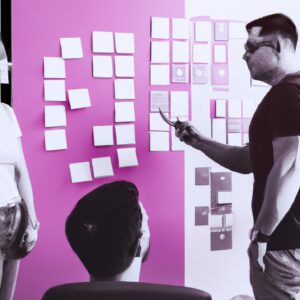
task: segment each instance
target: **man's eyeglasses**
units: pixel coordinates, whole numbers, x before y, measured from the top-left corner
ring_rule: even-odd
[[[272,48],[278,52],[279,53],[281,49],[280,50],[280,45],[278,40],[275,46],[275,43],[272,41],[264,41],[266,42],[256,43],[258,44],[253,44],[249,42],[248,41],[245,45],[245,51],[248,53],[253,54],[258,48],[263,47],[263,46]]]

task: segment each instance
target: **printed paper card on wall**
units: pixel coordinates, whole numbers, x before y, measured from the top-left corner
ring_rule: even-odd
[[[159,110],[160,108],[162,112],[168,113],[169,111],[169,95],[168,91],[150,91],[150,111],[153,112],[159,112]]]
[[[214,24],[214,39],[217,41],[228,41],[229,37],[229,25],[228,21],[215,21]]]
[[[212,84],[215,85],[228,85],[229,83],[228,64],[213,64],[212,67]]]
[[[193,64],[192,67],[192,83],[195,84],[208,84],[209,82],[209,72],[208,65],[202,64]]]
[[[232,227],[225,227],[223,228],[211,228],[211,251],[215,251],[228,250],[232,249]]]
[[[189,79],[189,65],[187,64],[173,64],[172,67],[172,83],[188,83]]]
[[[207,206],[203,206],[199,207],[195,207],[195,226],[204,226],[208,225],[209,213],[209,207]]]

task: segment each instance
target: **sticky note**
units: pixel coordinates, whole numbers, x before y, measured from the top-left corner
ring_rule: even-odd
[[[117,149],[117,151],[119,166],[120,168],[125,167],[129,167],[138,166],[138,161],[136,152],[136,148],[120,148],[122,149]]]
[[[217,41],[228,41],[229,37],[229,23],[226,21],[215,21],[214,24],[214,39]]]
[[[72,90],[68,90],[68,95],[71,109],[77,109],[89,107],[91,106],[91,103],[88,89],[74,89]]]
[[[242,146],[242,137],[241,133],[228,133],[228,144],[234,146]]]
[[[212,137],[214,140],[225,144],[226,142],[226,119],[222,119],[221,118],[217,119],[212,119]]]
[[[205,206],[206,207],[195,207],[195,226],[201,226],[208,225],[209,207]]]
[[[192,83],[197,84],[207,84],[209,81],[209,74],[208,65],[202,64],[193,64],[192,67]]]
[[[58,57],[44,57],[44,78],[66,78],[65,62],[62,58]]]
[[[169,133],[167,132],[150,132],[150,151],[169,151]]]
[[[164,121],[159,113],[150,113],[150,131],[169,131],[170,126]],[[168,113],[165,113],[166,117],[170,118]]]
[[[188,83],[189,79],[189,71],[188,64],[173,64],[172,67],[172,82],[175,83]]]
[[[98,56],[93,56],[93,77],[108,78],[112,78],[113,75],[112,58],[111,56],[100,55]]]
[[[170,35],[170,31],[169,18],[153,17],[151,19],[151,37],[154,38],[165,39],[169,39]]]
[[[70,170],[71,178],[72,183],[76,183],[83,182],[92,181],[92,176],[89,162],[79,162],[77,163],[71,163],[69,166]]]
[[[210,171],[209,167],[198,167],[196,168],[195,169],[195,185],[209,185],[209,179]]]
[[[211,53],[210,48],[208,44],[194,44],[193,47],[193,62],[196,63],[210,63],[211,59]]]
[[[214,59],[214,63],[227,63],[227,46],[224,44],[215,44],[213,47]]]
[[[229,191],[218,191],[217,200],[218,204],[228,204],[232,203],[232,193]]]
[[[229,38],[232,39],[247,39],[248,37],[247,31],[246,28],[246,23],[236,22],[230,22],[229,25]]]
[[[60,38],[61,49],[62,53],[62,58],[65,59],[69,59],[82,58],[83,56],[83,54],[81,40],[78,36],[78,38]]]
[[[212,67],[212,84],[215,85],[228,85],[229,81],[228,68],[228,64],[213,64]]]
[[[189,20],[181,18],[172,18],[172,35],[173,39],[189,39]]]
[[[66,101],[66,95],[65,84],[65,80],[44,80],[44,92],[45,100],[48,101]]]
[[[240,119],[232,118],[234,119],[230,118],[227,122],[228,130],[229,133],[240,133],[242,129],[242,120]]]
[[[116,137],[117,141],[117,145],[125,145],[134,144],[136,143],[135,138],[135,125],[133,124],[127,124],[125,125],[115,125]]]
[[[237,99],[230,99],[228,102],[228,118],[240,118],[242,117],[242,113],[241,100]]]
[[[135,51],[134,34],[132,33],[115,33],[116,52],[119,54],[133,54]]]
[[[92,158],[92,163],[94,178],[101,178],[105,177],[114,176],[114,173],[112,165],[111,158],[109,157],[99,157],[97,158]]]
[[[54,105],[52,106],[45,106],[45,127],[51,127],[62,126],[66,126],[66,113],[65,106],[61,105]]]
[[[255,100],[243,100],[242,103],[242,114],[243,118],[252,118],[253,115],[256,109],[256,105],[254,101]]]
[[[184,91],[172,91],[171,94],[171,117],[180,117],[178,116],[184,117],[188,117],[189,115],[189,101],[188,92]]]
[[[187,41],[173,41],[173,47],[172,52],[173,62],[178,63],[188,63],[189,61],[189,42]]]
[[[62,150],[67,149],[67,146],[66,133],[64,129],[59,129],[55,130],[46,130],[45,133],[45,145],[46,151]]]
[[[114,42],[113,33],[111,32],[97,31],[93,31],[92,36],[93,45],[92,43],[93,51],[95,53],[114,53]]]
[[[163,41],[152,41],[151,44],[151,62],[154,63],[168,63],[170,60],[170,46],[169,42]]]
[[[153,112],[159,112],[159,108],[160,108],[162,112],[169,112],[169,98],[168,91],[150,91],[150,111]]]
[[[135,97],[134,79],[115,79],[114,81],[115,99],[134,99]]]
[[[226,227],[233,226],[234,224],[234,214],[230,213],[232,214],[225,214],[225,225]]]
[[[211,215],[210,218],[210,226],[213,228],[219,228],[223,227],[223,215]]]
[[[150,81],[151,85],[169,85],[170,83],[170,69],[169,65],[157,65],[151,64],[150,69]]]
[[[134,61],[134,57],[132,56],[115,56],[115,75],[118,77],[134,77],[135,75]]]
[[[226,118],[226,100],[218,99],[216,101],[216,117],[219,118]]]
[[[115,105],[115,122],[134,122],[135,120],[135,114],[134,103],[132,102],[116,102]]]
[[[114,145],[113,132],[113,126],[93,126],[93,132],[94,142],[94,146],[109,146]]]
[[[210,41],[211,39],[211,25],[210,21],[196,21],[195,24],[195,41]]]

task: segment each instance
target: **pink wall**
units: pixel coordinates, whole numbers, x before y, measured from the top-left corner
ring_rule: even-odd
[[[84,281],[88,279],[87,273],[68,245],[64,233],[64,222],[67,215],[80,197],[97,186],[111,180],[126,179],[136,183],[140,191],[140,197],[149,213],[152,238],[151,254],[142,271],[142,281],[173,284],[184,284],[184,163],[183,153],[150,153],[148,131],[149,103],[150,16],[184,17],[184,0],[87,0],[42,0],[13,0],[13,93],[14,107],[23,131],[23,143],[34,191],[37,211],[41,224],[39,241],[33,253],[22,261],[15,299],[39,300],[45,290],[54,285],[67,282]],[[135,56],[136,70],[135,84],[136,90],[135,108],[136,112],[136,131],[137,149],[140,167],[134,168],[118,169],[115,147],[99,148],[92,147],[92,125],[100,125],[113,124],[113,80],[92,79],[92,68],[91,35],[93,30],[134,33],[136,50]],[[68,150],[47,153],[44,149],[44,109],[45,103],[43,93],[43,56],[60,56],[59,37],[81,37],[83,45],[84,59],[66,61],[67,77],[66,88],[89,88],[93,108],[71,112],[67,102],[67,128]],[[115,169],[115,177],[86,183],[71,184],[68,166],[70,162],[87,161],[93,157],[111,155]]]

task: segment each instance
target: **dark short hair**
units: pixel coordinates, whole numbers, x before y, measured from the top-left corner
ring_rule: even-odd
[[[118,181],[106,184],[95,189],[80,199],[68,217],[66,223],[66,236],[72,248],[78,256],[86,268],[90,275],[100,279],[110,278],[124,271],[131,263],[134,257],[139,243],[142,217],[138,199],[138,189],[133,183],[125,181]]]
[[[281,35],[284,39],[288,39],[292,42],[294,49],[296,49],[298,38],[297,28],[296,27],[293,21],[287,16],[283,14],[278,13],[276,14],[271,14],[255,20],[248,23],[246,26],[247,31],[254,27],[262,27],[262,29],[260,33],[260,35],[265,35],[273,33],[277,33]]]

